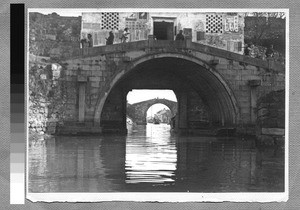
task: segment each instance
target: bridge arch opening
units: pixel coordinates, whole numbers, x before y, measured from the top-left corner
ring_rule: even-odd
[[[172,90],[148,89],[134,89],[127,94],[127,108],[126,113],[128,117],[130,117],[135,124],[141,124],[146,125],[149,120],[150,116],[151,118],[150,122],[153,122],[154,118],[158,111],[165,111],[162,109],[168,110],[167,113],[160,113],[156,116],[159,121],[167,123],[177,112],[177,99],[175,94]]]
[[[154,123],[158,124],[160,123],[169,124],[171,119],[175,114],[171,111],[169,107],[163,104],[159,103],[158,103],[149,107],[146,113],[146,119],[147,123]]]
[[[125,69],[120,69],[108,84],[106,94],[98,100],[95,113],[95,122],[100,122],[101,126],[105,124],[105,115],[108,110],[108,102],[113,98],[125,98],[123,104],[126,104],[126,96],[129,91],[133,89],[169,89],[174,91],[178,100],[178,115],[177,124],[179,129],[187,129],[204,125],[209,127],[220,126],[234,126],[239,120],[239,107],[236,99],[226,80],[211,66],[203,61],[191,55],[185,55],[181,53],[160,53],[153,55],[148,55],[140,58],[127,65]],[[119,119],[122,114],[119,112]],[[126,123],[123,124],[126,128]],[[114,93],[119,92],[119,94]]]

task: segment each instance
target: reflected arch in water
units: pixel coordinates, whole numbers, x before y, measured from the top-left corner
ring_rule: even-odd
[[[130,184],[138,184],[143,186],[150,190],[152,185],[166,184],[169,186],[176,181],[175,177],[175,173],[177,166],[177,153],[176,142],[172,140],[169,130],[169,126],[165,124],[149,124],[145,125],[136,125],[137,132],[129,132],[126,142],[126,155],[125,168],[127,189],[141,191]]]

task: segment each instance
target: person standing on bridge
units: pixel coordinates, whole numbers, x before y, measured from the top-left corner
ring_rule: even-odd
[[[266,57],[269,58],[274,57],[274,49],[272,44],[267,48],[266,53]]]
[[[93,47],[93,42],[92,35],[90,34],[88,34],[88,38],[87,43],[88,41],[88,47]]]
[[[121,42],[123,43],[128,42],[129,36],[130,33],[128,28],[126,27],[124,30],[124,31],[121,38]]]
[[[178,34],[176,36],[175,40],[182,40],[183,42],[184,38],[183,32],[181,29]]]
[[[244,55],[249,56],[250,52],[248,45],[249,44],[245,44],[244,49]]]
[[[109,36],[110,37],[106,38],[106,45],[112,45],[114,40],[114,35],[112,31],[109,32]]]

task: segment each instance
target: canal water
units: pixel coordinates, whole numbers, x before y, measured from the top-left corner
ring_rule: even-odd
[[[179,136],[171,133],[169,125],[163,124],[149,124],[145,126],[131,126],[128,130],[128,135],[124,136],[109,135],[99,136],[63,136],[29,141],[28,156],[28,192],[34,192],[284,192],[284,147],[274,147],[256,148],[253,139],[220,137]]]

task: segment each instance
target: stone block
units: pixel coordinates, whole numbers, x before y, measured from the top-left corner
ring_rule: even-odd
[[[98,93],[94,94],[92,94],[91,97],[91,99],[98,99]]]
[[[265,118],[261,120],[261,125],[264,127],[273,128],[271,127],[276,127],[277,126],[277,122],[276,119],[269,118]]]
[[[238,82],[237,80],[235,84],[238,86],[244,86],[248,85],[246,80],[238,80]]]
[[[72,69],[68,69],[66,70],[63,71],[64,76],[71,76]]]
[[[245,101],[247,100],[243,101],[239,100],[240,108],[241,106],[241,111],[239,112],[244,113],[250,113],[250,108],[249,110],[250,106],[249,101]]]
[[[261,80],[259,79],[253,79],[248,81],[249,86],[254,87],[262,85],[261,84]]]
[[[71,74],[71,70],[65,70],[64,72],[65,76],[70,76]]]
[[[268,115],[268,111],[269,112],[267,108],[262,108],[260,109],[259,109],[257,114],[259,118],[260,117],[265,116],[267,113]]]
[[[245,70],[241,70],[238,72],[242,75],[251,75],[252,77],[253,73],[252,75],[252,70],[247,70],[243,69]]]
[[[122,60],[124,61],[122,62],[131,62],[132,60],[132,58],[128,56],[124,56]]]
[[[285,87],[285,81],[279,81],[281,82],[277,82],[277,86],[281,87]]]
[[[245,109],[241,109],[241,113],[242,115],[246,115],[249,116],[250,115],[250,111],[249,108],[243,108]]]
[[[214,58],[210,60],[209,63],[211,65],[218,65],[219,63],[219,59]]]
[[[219,62],[219,64],[224,64],[228,65],[229,63],[229,61],[227,59],[223,58],[218,58]]]
[[[75,106],[74,104],[69,104],[69,102],[66,106],[66,107],[68,110],[72,110],[76,107]]]
[[[81,68],[81,65],[78,66],[77,64],[74,64],[71,66],[68,67],[73,70],[77,70]]]
[[[233,78],[231,79],[236,80],[242,80],[242,76],[240,75],[233,75]]]
[[[232,69],[237,70],[243,70],[246,68],[244,66],[239,64],[239,62],[234,62],[233,66],[232,64]]]
[[[74,64],[80,63],[80,59],[71,59],[73,60],[68,60],[69,63],[69,61],[72,62]]]
[[[128,57],[125,59],[130,58],[129,62],[130,61],[132,60],[132,58],[136,58],[142,56],[146,54],[146,52],[144,51],[138,50],[140,51],[135,50],[137,51],[128,52],[127,51],[125,55],[127,55],[123,58]],[[123,61],[125,61],[124,58]]]
[[[102,71],[103,77],[107,77],[108,76],[108,72],[107,71],[103,71],[103,73]]]
[[[76,99],[74,98],[70,98],[67,100],[68,104],[76,104]]]
[[[88,127],[93,127],[93,122],[85,122],[85,126]]]
[[[80,82],[87,82],[87,76],[85,75],[78,75],[77,77],[77,81]]]
[[[206,54],[198,52],[197,51],[196,56],[202,60],[203,60],[208,62],[214,58],[213,56]]]
[[[80,63],[83,65],[89,64],[89,61],[86,59],[80,59]]]
[[[241,113],[240,117],[241,115],[241,119],[243,119],[243,122],[248,123],[246,122],[250,122],[250,114],[248,113]]]
[[[80,75],[88,77],[89,76],[91,76],[91,71],[82,71],[81,70]]]
[[[91,67],[90,65],[90,70],[95,71],[96,71],[100,70],[100,66],[98,65],[92,65]]]
[[[91,83],[91,87],[98,87],[96,88],[100,87],[100,86],[99,82],[95,81],[94,81],[92,82]]]
[[[70,75],[73,76],[77,76],[78,72],[78,70],[72,70],[71,72],[70,70]]]
[[[68,76],[64,79],[67,81],[76,81],[77,79],[77,77],[75,76]]]
[[[264,135],[260,135],[258,138],[258,140],[259,144],[263,145],[272,146],[275,144],[275,140],[272,136]]]
[[[228,69],[227,68],[226,73],[230,75],[235,76],[239,74],[239,71],[234,69]]]
[[[86,64],[82,65],[81,64],[81,69],[85,71],[89,71],[91,68],[91,66]]]
[[[285,135],[285,129],[281,128],[262,128],[262,134],[267,135],[276,135],[281,136]]]
[[[98,82],[102,80],[101,77],[89,77],[89,81],[93,82],[97,81],[95,82]]]
[[[256,66],[248,65],[247,64],[245,70],[252,70],[257,71],[258,69]]]
[[[99,91],[99,89],[98,88],[94,88],[94,87],[90,89],[90,93],[93,95],[94,94],[98,95]],[[96,82],[93,82],[90,84],[94,83]],[[97,84],[99,84],[98,82]]]
[[[249,84],[249,80],[259,80],[260,82],[260,77],[259,76],[251,75],[242,75],[242,80],[247,81],[248,86]]]
[[[215,68],[220,71],[228,70],[229,68],[228,69],[228,64],[226,64],[220,63],[216,65]]]
[[[99,76],[99,77],[103,76],[103,72],[99,70],[95,71],[93,71],[91,72],[91,76]]]
[[[66,62],[65,62],[68,67],[73,65],[74,64],[74,60],[66,60]]]

